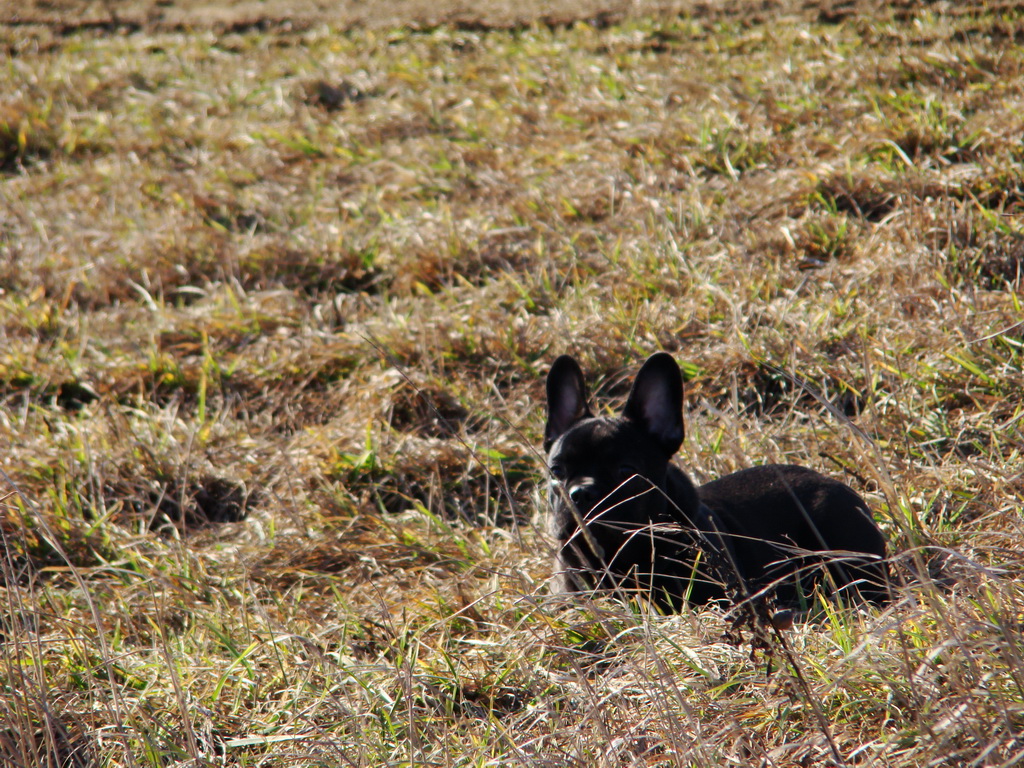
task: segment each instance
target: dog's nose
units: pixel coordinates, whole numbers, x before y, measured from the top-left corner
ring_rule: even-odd
[[[596,493],[592,484],[576,484],[569,489],[569,497],[579,510],[584,511],[588,511],[593,505],[596,500]]]

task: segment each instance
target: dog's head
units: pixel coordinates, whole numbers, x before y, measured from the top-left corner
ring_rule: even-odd
[[[670,355],[660,352],[649,358],[637,375],[621,415],[615,417],[595,416],[590,409],[583,373],[574,358],[562,355],[554,362],[547,379],[547,421],[544,446],[548,456],[553,511],[552,533],[563,545],[574,540],[577,549],[608,558],[645,527],[667,522],[666,507],[670,502],[665,484],[671,458],[683,442],[684,430],[682,414],[683,383],[679,367]],[[584,558],[597,565],[592,554]],[[588,530],[581,533],[581,522]]]

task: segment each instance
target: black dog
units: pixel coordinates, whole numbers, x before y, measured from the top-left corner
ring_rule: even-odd
[[[574,359],[563,355],[554,362],[547,379],[547,421],[544,444],[551,476],[552,532],[558,542],[557,577],[561,591],[595,588],[640,592],[664,610],[677,611],[683,603],[700,604],[720,600],[742,600],[758,594],[773,594],[779,603],[795,607],[818,586],[855,598],[882,602],[888,595],[884,539],[863,500],[850,487],[805,468],[787,465],[765,465],[737,472],[697,488],[670,460],[682,443],[684,432],[682,413],[683,381],[678,365],[670,355],[661,352],[650,357],[637,375],[620,417],[595,417],[589,409],[583,373]]]

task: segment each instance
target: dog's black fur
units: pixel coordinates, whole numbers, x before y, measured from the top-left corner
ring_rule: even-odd
[[[547,379],[547,421],[544,444],[551,478],[551,530],[559,545],[556,580],[559,590],[616,589],[642,593],[666,611],[677,611],[687,601],[692,604],[748,598],[764,590],[783,605],[797,607],[818,586],[855,598],[881,602],[888,596],[885,540],[863,500],[850,487],[805,468],[788,465],[763,465],[734,473],[697,488],[670,460],[682,443],[684,432],[682,413],[683,383],[678,365],[670,355],[661,352],[650,357],[637,375],[620,417],[593,416],[582,371],[574,359],[563,355],[554,362]]]

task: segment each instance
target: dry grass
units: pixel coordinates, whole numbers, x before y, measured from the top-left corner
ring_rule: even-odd
[[[328,26],[211,31],[2,28],[10,56],[0,76],[0,598],[0,755],[7,766],[321,765],[782,766],[1014,766],[1024,760],[1024,590],[1021,586],[1023,236],[1024,16],[1012,7],[901,5],[781,5],[776,10],[617,16],[600,25],[334,29]],[[713,610],[661,618],[611,600],[570,602],[546,594],[550,556],[539,495],[542,377],[556,353],[579,355],[603,403],[617,405],[638,362],[660,348],[686,362],[688,437],[680,460],[700,481],[766,460],[801,462],[846,479],[873,502],[908,584],[888,610],[830,613],[772,640],[770,652],[725,642],[726,619]]]

